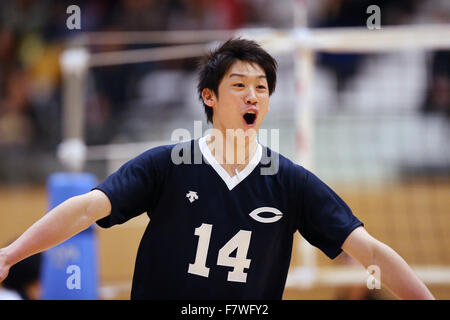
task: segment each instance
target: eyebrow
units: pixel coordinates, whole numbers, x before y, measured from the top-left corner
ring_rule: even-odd
[[[236,73],[231,73],[229,77],[237,76],[240,77],[247,77],[247,75]],[[266,78],[266,76],[264,75],[258,75],[257,78]]]

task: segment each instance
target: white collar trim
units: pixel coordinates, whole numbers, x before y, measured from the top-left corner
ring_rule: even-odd
[[[205,136],[199,139],[199,148],[206,160],[213,168],[216,172],[222,179],[225,183],[230,191],[235,187],[242,181],[253,171],[260,161],[262,156],[262,146],[257,142],[257,149],[253,157],[242,171],[236,172],[235,176],[231,177],[225,169],[223,168],[212,154],[206,142],[208,136]]]

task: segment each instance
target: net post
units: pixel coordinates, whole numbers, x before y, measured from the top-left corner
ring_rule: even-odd
[[[66,169],[72,172],[79,172],[83,169],[86,157],[86,147],[84,141],[84,105],[85,87],[90,56],[87,50],[83,48],[69,48],[61,54],[60,62],[62,71],[63,83],[63,141],[58,147],[58,157]]]
[[[294,38],[296,42],[295,59],[295,70],[296,98],[297,102],[295,118],[297,131],[296,134],[296,162],[309,170],[314,170],[314,112],[312,104],[312,94],[315,64],[315,53],[309,45],[310,38],[310,34],[306,28],[302,27],[294,30]],[[317,253],[314,247],[307,242],[302,236],[300,240],[297,246],[302,265],[298,270],[301,271],[300,280],[300,285],[304,287],[311,287],[317,279]],[[305,18],[299,21],[306,23]]]
[[[86,149],[83,132],[84,126],[84,97],[89,58],[88,52],[81,48],[72,48],[63,52],[60,60],[63,79],[63,141],[58,147],[57,154],[66,171],[51,174],[47,181],[48,210],[52,209],[69,198],[89,192],[97,183],[97,178],[92,173],[82,172],[86,158]],[[58,245],[44,252],[41,272],[43,299],[60,300],[93,300],[98,299],[98,286],[97,239],[94,224],[87,229]]]

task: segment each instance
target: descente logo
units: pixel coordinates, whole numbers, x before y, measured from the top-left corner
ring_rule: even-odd
[[[249,215],[255,220],[259,222],[266,223],[272,223],[277,221],[281,219],[283,215],[282,212],[275,208],[271,207],[261,207],[252,211]],[[261,215],[263,213],[269,213],[271,217],[266,217]]]

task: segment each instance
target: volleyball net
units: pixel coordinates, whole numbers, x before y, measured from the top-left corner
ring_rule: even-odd
[[[171,133],[179,127],[192,131],[200,124],[204,132],[207,127],[202,107],[196,95],[196,74],[192,67],[195,59],[228,38],[240,36],[258,41],[279,63],[277,88],[271,99],[271,107],[262,128],[278,129],[280,138],[279,151],[296,162],[313,171],[336,191],[349,205],[371,234],[400,253],[426,284],[450,285],[450,236],[448,232],[450,180],[448,174],[450,154],[448,142],[448,119],[442,113],[429,111],[438,92],[433,91],[433,62],[441,50],[450,50],[450,25],[384,27],[380,30],[369,30],[365,28],[343,28],[309,29],[300,27],[290,30],[258,29],[215,31],[195,31],[87,33],[71,41],[61,59],[64,81],[64,139],[57,153],[69,171],[83,171],[93,163],[100,163],[106,167],[105,175],[114,171],[123,163],[151,147],[171,142]],[[113,139],[107,144],[88,144],[85,136],[89,122],[88,96],[96,89],[96,73],[105,68],[142,65],[144,72],[136,89],[136,99],[128,102],[120,114],[120,124]],[[366,283],[368,273],[361,267],[351,267],[332,262],[298,236],[287,283],[288,288],[305,288]],[[100,45],[137,45],[150,47],[97,52],[90,49]],[[107,287],[113,290],[114,284]]]

